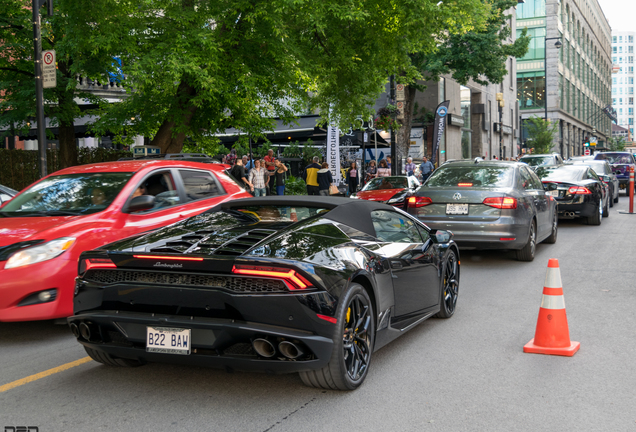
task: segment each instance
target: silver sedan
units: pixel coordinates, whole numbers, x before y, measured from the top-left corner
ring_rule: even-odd
[[[478,160],[457,162],[441,166],[409,199],[408,212],[433,229],[450,230],[459,246],[466,249],[515,249],[517,259],[524,261],[533,261],[536,245],[541,242],[553,243],[557,240],[558,220],[555,198],[547,194],[540,179],[525,163],[500,161],[483,161]]]

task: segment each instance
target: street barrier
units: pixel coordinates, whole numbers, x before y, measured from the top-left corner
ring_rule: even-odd
[[[569,330],[564,302],[562,285],[558,259],[550,259],[548,265],[543,291],[543,295],[536,328],[535,337],[523,347],[524,353],[531,353],[566,356],[572,356],[580,349],[580,342],[570,342]]]

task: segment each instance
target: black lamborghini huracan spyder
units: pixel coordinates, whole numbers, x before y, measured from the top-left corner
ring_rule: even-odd
[[[94,360],[112,366],[135,366],[154,361],[216,366],[234,370],[258,370],[270,372],[298,372],[306,385],[328,389],[355,390],[365,379],[373,352],[433,315],[449,319],[456,309],[460,272],[459,252],[450,232],[430,230],[414,217],[392,206],[369,201],[326,197],[292,197],[286,196],[243,199],[223,203],[199,215],[147,234],[130,238],[81,254],[74,301],[74,316],[67,318],[72,332]]]

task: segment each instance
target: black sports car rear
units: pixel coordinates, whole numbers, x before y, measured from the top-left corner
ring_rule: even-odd
[[[541,179],[548,194],[552,195],[557,203],[558,217],[567,219],[584,218],[589,225],[600,225],[603,217],[609,217],[609,186],[603,182],[591,168],[585,165],[564,165],[555,167],[539,167],[536,172]]]
[[[75,315],[68,319],[71,329],[93,360],[112,366],[134,366],[153,361],[215,366],[229,369],[277,372],[299,372],[304,384],[329,389],[355,389],[364,381],[373,352],[432,315],[448,319],[455,311],[459,285],[459,252],[448,231],[432,231],[407,213],[387,205],[368,201],[326,197],[267,197],[232,201],[218,206],[205,213],[146,235],[130,238],[81,255],[74,304]]]

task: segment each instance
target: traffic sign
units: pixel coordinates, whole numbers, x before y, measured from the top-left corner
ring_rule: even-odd
[[[43,88],[56,88],[56,57],[55,50],[42,51],[42,68]]]
[[[585,148],[584,151],[584,155],[586,156],[590,156],[591,154],[591,152],[589,148]]]
[[[405,100],[405,88],[404,84],[397,84],[396,87],[396,100],[401,101]]]

